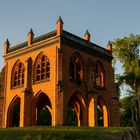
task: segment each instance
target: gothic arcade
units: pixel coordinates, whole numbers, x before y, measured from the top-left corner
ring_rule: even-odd
[[[28,33],[28,37],[27,41],[11,48],[8,39],[4,45],[4,55],[5,65],[2,72],[3,84],[3,89],[1,93],[2,99],[1,97],[0,103],[2,104],[0,117],[2,127],[26,126],[45,125],[51,125],[53,126],[60,125],[92,126],[92,127],[101,125],[105,127],[110,126],[119,126],[119,116],[118,99],[116,96],[114,88],[114,76],[112,66],[112,44],[109,42],[106,49],[99,46],[91,42],[90,41],[90,35],[88,31],[85,33],[84,38],[81,38],[64,30],[63,27],[63,22],[60,16],[56,24],[56,30],[35,38],[32,30]]]

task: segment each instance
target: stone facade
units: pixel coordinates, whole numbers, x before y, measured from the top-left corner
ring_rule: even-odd
[[[2,93],[2,99],[0,96],[0,111],[1,109],[0,120],[3,127],[21,126],[19,127],[38,125],[41,110],[46,108],[49,112],[51,117],[51,126],[62,125],[67,125],[67,120],[69,119],[68,108],[75,112],[78,126],[92,126],[90,127],[98,126],[101,119],[103,127],[112,126],[119,126],[119,116],[118,99],[116,96],[114,86],[114,75],[112,67],[112,46],[110,41],[105,49],[91,42],[90,41],[90,35],[88,31],[85,33],[84,38],[81,38],[64,30],[63,27],[63,22],[60,16],[56,24],[56,30],[41,36],[34,38],[34,34],[32,30],[28,33],[28,41],[11,48],[8,39],[4,45],[4,55],[5,65],[3,71],[4,85],[4,89]],[[100,117],[98,111],[102,112]]]

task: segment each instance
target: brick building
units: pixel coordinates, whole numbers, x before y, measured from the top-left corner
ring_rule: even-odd
[[[40,125],[41,114],[45,109],[47,112],[46,118],[50,121],[47,124],[54,126],[59,125],[68,125],[68,120],[73,119],[78,126],[97,126],[101,124],[106,127],[109,126],[119,126],[119,114],[118,99],[116,96],[114,88],[114,76],[112,66],[112,44],[109,42],[106,49],[99,46],[91,42],[90,41],[90,35],[88,31],[85,33],[84,38],[81,38],[64,30],[63,29],[63,22],[60,16],[56,24],[56,30],[53,31],[35,38],[32,30],[28,33],[28,37],[27,41],[11,48],[8,39],[4,44],[4,56],[5,64],[2,73],[2,89],[0,95],[0,121],[2,127],[25,126],[29,126]],[[70,118],[69,113],[72,117]]]

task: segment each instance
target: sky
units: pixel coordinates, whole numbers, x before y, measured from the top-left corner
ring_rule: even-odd
[[[112,41],[118,38],[122,38],[129,35],[131,33],[136,34],[140,34],[140,0],[0,0],[0,60],[0,69],[4,66],[3,51],[3,45],[6,39],[8,38],[10,42],[11,46],[19,44],[27,40],[27,34],[32,27],[34,33],[36,37],[56,29],[56,22],[59,16],[61,16],[63,20],[64,24],[64,29],[83,38],[87,28],[91,36],[91,41],[105,48],[109,40]],[[118,66],[117,73],[121,73],[122,69]]]

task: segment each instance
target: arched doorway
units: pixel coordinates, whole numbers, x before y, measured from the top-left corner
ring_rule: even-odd
[[[108,127],[109,124],[108,119],[108,111],[107,106],[103,98],[104,97],[98,96],[97,99],[97,116],[98,126],[101,126]]]
[[[33,109],[32,118],[34,121],[33,120],[33,125],[41,126],[45,125],[46,126],[51,126],[52,124],[52,113],[51,115],[52,106],[50,100],[46,94],[42,92],[38,94],[35,98],[33,102]]]
[[[85,101],[81,94],[79,93],[74,93],[71,97],[68,103],[67,112],[67,120],[66,125],[70,125],[73,126],[71,125],[79,126],[88,125],[86,124],[87,122],[87,111]]]
[[[7,127],[19,127],[20,121],[20,99],[17,95],[11,102],[8,109],[7,116]]]

